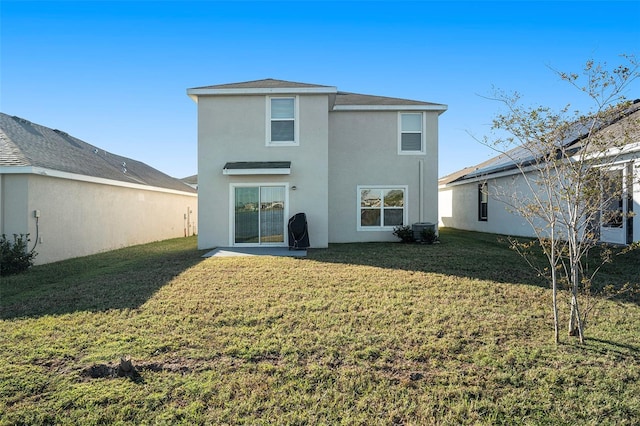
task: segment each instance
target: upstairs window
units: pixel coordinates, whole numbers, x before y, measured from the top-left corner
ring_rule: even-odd
[[[296,97],[268,97],[267,102],[268,116],[267,145],[297,145],[298,141],[297,134],[298,132],[296,120],[297,116],[297,101]]]
[[[488,221],[488,187],[486,182],[478,184],[478,221]]]
[[[424,117],[423,113],[400,113],[399,116],[399,154],[425,154],[424,141]]]

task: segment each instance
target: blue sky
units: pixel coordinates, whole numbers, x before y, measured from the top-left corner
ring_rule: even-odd
[[[196,104],[186,96],[186,88],[217,84],[271,78],[335,86],[344,91],[412,99],[448,104],[449,110],[440,117],[440,176],[483,161],[495,154],[471,137],[487,135],[499,105],[481,95],[491,95],[493,87],[522,93],[526,104],[559,107],[569,103],[580,109],[587,105],[581,94],[564,83],[550,70],[579,71],[589,58],[616,66],[622,53],[640,55],[640,1],[487,2],[437,1],[322,1],[256,2],[178,1],[85,1],[77,2],[1,0],[0,5],[0,110],[67,133],[112,152],[139,160],[175,177],[184,177],[197,172],[197,135]],[[626,96],[640,99],[640,88],[636,81]]]

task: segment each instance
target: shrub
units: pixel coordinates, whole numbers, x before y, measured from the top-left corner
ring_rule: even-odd
[[[393,234],[394,236],[399,237],[402,242],[413,242],[414,240],[413,232],[411,227],[409,226],[397,225],[399,226],[394,227]]]
[[[439,240],[434,229],[432,228],[423,228],[420,234],[421,240],[421,241],[428,244],[432,244]]]
[[[28,234],[13,235],[13,243],[8,240],[4,233],[0,238],[0,275],[4,276],[22,272],[26,270],[33,265],[33,260],[37,254],[34,250],[28,251],[28,244],[29,241]]]

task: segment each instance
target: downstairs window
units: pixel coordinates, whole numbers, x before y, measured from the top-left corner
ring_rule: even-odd
[[[407,190],[407,186],[358,186],[358,206],[357,229],[360,231],[368,231],[391,230],[396,226],[407,224],[406,200]]]

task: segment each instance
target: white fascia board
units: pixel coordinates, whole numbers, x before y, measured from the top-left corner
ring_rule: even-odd
[[[447,105],[337,105],[333,107],[333,111],[436,111],[443,112],[448,109]]]
[[[115,180],[96,177],[60,171],[38,167],[30,166],[0,166],[0,174],[30,174],[48,177],[66,179],[70,180],[114,186],[127,188],[166,193],[198,197],[196,193],[186,192],[165,188],[147,185],[131,183]]]
[[[197,102],[197,97],[207,95],[261,95],[284,94],[337,94],[337,87],[320,87],[298,88],[284,88],[265,88],[223,89],[205,88],[187,89],[187,95]]]
[[[522,170],[516,167],[512,169],[507,170],[496,173],[489,173],[462,180],[458,180],[441,185],[439,185],[439,189],[444,189],[456,186],[472,183],[477,183],[515,175],[527,174],[530,172],[535,170],[535,167],[529,166],[522,169]]]
[[[636,152],[640,152],[640,142],[636,142],[627,144],[620,148],[609,148],[602,152],[589,153],[584,157],[589,160],[602,158],[606,158],[617,157],[629,154],[635,154]],[[579,158],[577,154],[572,158]]]
[[[223,169],[223,174],[226,175],[290,175],[290,168],[265,168],[261,169]]]

